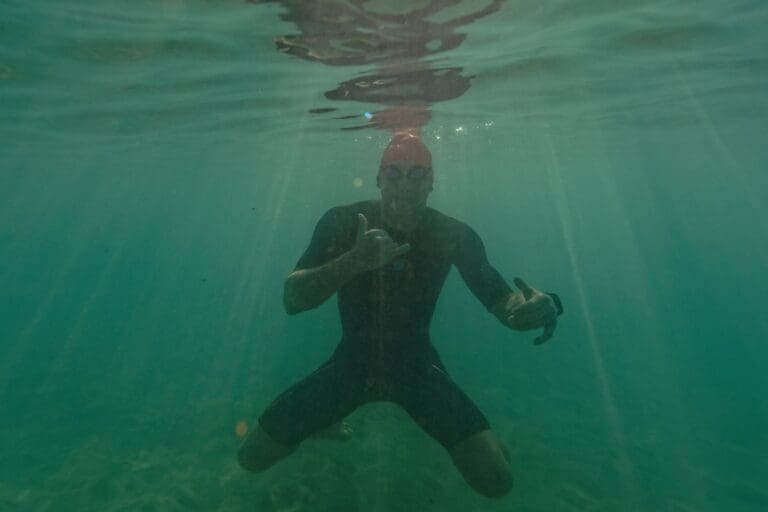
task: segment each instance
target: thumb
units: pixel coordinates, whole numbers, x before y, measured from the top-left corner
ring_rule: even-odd
[[[515,277],[513,281],[515,285],[519,288],[523,295],[526,300],[530,300],[534,294],[534,289],[528,285],[525,281],[518,277]]]
[[[358,225],[356,239],[360,239],[363,234],[368,230],[368,222],[366,218],[363,214],[358,214]]]

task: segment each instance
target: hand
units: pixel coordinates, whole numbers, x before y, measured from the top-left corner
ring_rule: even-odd
[[[384,229],[368,229],[368,222],[366,218],[363,214],[358,214],[358,226],[355,245],[350,251],[350,255],[355,263],[361,271],[370,271],[385,265],[395,258],[409,251],[411,246],[407,243],[398,246]]]
[[[507,305],[507,323],[510,328],[517,330],[530,330],[544,327],[544,332],[533,341],[537,345],[543,343],[551,338],[555,330],[557,322],[557,309],[553,299],[548,295],[530,286],[520,278],[514,278],[514,283],[520,290],[524,299],[522,303],[518,301]]]

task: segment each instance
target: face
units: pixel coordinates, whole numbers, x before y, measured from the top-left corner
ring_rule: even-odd
[[[381,190],[382,200],[393,213],[406,215],[421,207],[425,206],[427,197],[432,190],[433,178],[432,169],[411,161],[396,161],[388,164],[380,169],[377,179],[377,184]]]

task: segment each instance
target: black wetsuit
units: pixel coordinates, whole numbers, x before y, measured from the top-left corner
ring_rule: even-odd
[[[487,420],[471,400],[447,374],[429,338],[429,325],[440,292],[451,266],[455,265],[473,294],[490,310],[511,293],[510,287],[487,261],[482,241],[469,226],[429,207],[416,230],[405,233],[383,226],[380,201],[366,201],[329,210],[319,221],[308,248],[296,265],[296,269],[306,269],[320,266],[350,250],[355,242],[359,212],[366,216],[370,229],[384,228],[397,244],[410,243],[410,251],[382,267],[356,276],[338,291],[338,304],[343,330],[342,338],[332,357],[311,374],[277,397],[259,419],[262,428],[277,441],[287,446],[294,446],[313,433],[342,419],[362,404],[373,401],[392,401],[403,407],[426,432],[447,448],[475,433],[489,428]]]

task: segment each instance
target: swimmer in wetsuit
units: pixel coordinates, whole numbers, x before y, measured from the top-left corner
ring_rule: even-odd
[[[542,343],[552,336],[562,307],[556,295],[542,293],[518,278],[514,279],[521,292],[514,292],[487,260],[482,241],[470,227],[425,205],[433,184],[431,153],[415,135],[404,133],[396,135],[383,155],[377,179],[382,198],[330,209],[318,222],[309,246],[285,282],[284,305],[290,315],[316,307],[337,292],[343,335],[333,355],[317,370],[278,396],[259,418],[259,425],[248,435],[238,454],[241,466],[252,471],[262,471],[292,452],[303,439],[335,426],[359,406],[372,401],[390,401],[402,406],[423,430],[446,448],[470,487],[489,498],[505,496],[512,484],[508,453],[475,404],[448,375],[429,337],[429,324],[441,289],[451,266],[456,266],[472,293],[506,326],[516,330],[545,329],[535,342]]]

